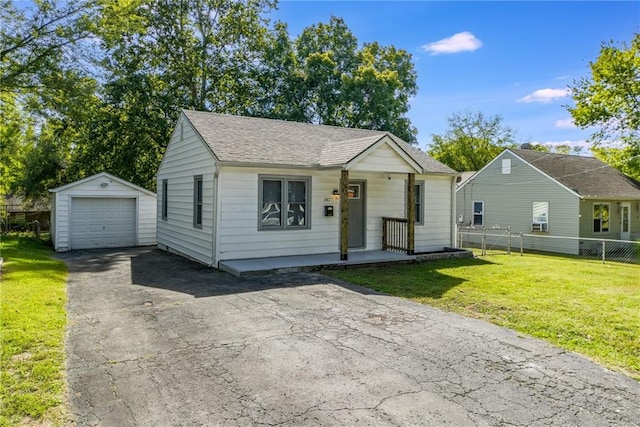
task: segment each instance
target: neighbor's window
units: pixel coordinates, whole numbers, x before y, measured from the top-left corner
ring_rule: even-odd
[[[194,176],[194,190],[193,213],[193,226],[197,228],[202,228],[203,201],[203,184],[202,175]]]
[[[511,172],[511,159],[503,159],[502,162],[502,174],[510,174]]]
[[[482,201],[474,201],[473,204],[473,226],[477,225],[482,226],[484,225],[484,202]]]
[[[163,178],[162,183],[162,197],[161,204],[162,202],[161,211],[162,219],[166,220],[168,217],[168,180]]]
[[[309,228],[310,213],[309,213],[310,177],[282,177],[260,176],[259,181],[259,230],[286,229],[294,229]]]
[[[597,203],[593,205],[593,232],[609,232],[609,210],[609,203]]]
[[[548,202],[533,202],[533,214],[532,231],[548,231],[549,204]]]

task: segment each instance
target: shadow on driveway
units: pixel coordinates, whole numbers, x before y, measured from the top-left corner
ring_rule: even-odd
[[[329,281],[356,292],[366,295],[380,293],[367,288],[334,279],[330,279],[317,274],[299,273],[238,278],[225,272],[152,247],[117,249],[104,249],[77,251],[56,255],[60,259],[68,263],[70,272],[77,273],[108,273],[123,267],[122,261],[130,260],[131,285],[167,290],[201,298],[263,291],[271,289],[325,284]]]

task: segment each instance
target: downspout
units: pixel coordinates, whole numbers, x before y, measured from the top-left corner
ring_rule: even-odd
[[[213,189],[212,212],[212,266],[218,269],[218,249],[217,245],[218,239],[218,226],[217,221],[219,216],[218,212],[219,174],[219,166],[216,165],[213,178]]]

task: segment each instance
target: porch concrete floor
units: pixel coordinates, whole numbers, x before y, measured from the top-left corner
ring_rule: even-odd
[[[355,251],[348,254],[348,260],[342,261],[338,252],[334,253],[307,255],[287,256],[263,258],[245,259],[221,261],[219,265],[220,269],[237,276],[271,273],[279,273],[311,270],[321,268],[332,268],[351,265],[378,264],[415,261],[417,257],[399,253],[379,250],[377,251]]]

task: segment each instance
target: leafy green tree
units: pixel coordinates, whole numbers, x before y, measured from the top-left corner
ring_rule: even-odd
[[[457,171],[475,171],[479,170],[506,148],[517,148],[514,131],[509,127],[503,124],[503,118],[499,115],[486,117],[482,112],[465,112],[463,113],[455,113],[447,118],[449,127],[444,135],[432,135],[432,142],[431,147],[428,151],[429,155]]]
[[[575,103],[574,107],[567,107],[577,125],[583,128],[594,126],[600,128],[592,137],[593,143],[597,145],[605,144],[609,142],[621,142],[626,145],[634,147],[640,147],[640,33],[636,33],[630,45],[616,45],[612,42],[603,44],[598,57],[595,61],[590,63],[591,76],[575,81],[570,93]]]
[[[81,124],[82,128],[73,140],[74,149],[73,160],[69,166],[68,176],[76,178],[106,171],[148,189],[155,189],[154,176],[169,138],[172,124],[165,115],[162,109],[162,100],[153,88],[154,85],[149,76],[138,74],[128,78],[112,82],[106,85],[104,99],[99,101],[90,117]]]
[[[9,92],[2,92],[0,95],[0,117],[2,117],[2,121],[0,121],[0,196],[7,194],[11,194],[24,169],[23,163],[29,137],[33,132],[33,128],[34,124],[20,107],[17,101],[17,94]]]
[[[554,152],[559,154],[563,154],[567,155],[571,153],[572,150],[570,145],[565,144],[562,144],[555,146],[553,149]]]
[[[640,181],[640,147],[632,146],[627,146],[623,148],[618,148],[598,146],[596,147],[592,147],[591,150],[595,156],[604,162],[617,169],[621,172],[639,181]]]
[[[293,43],[289,36],[286,23],[276,22],[272,31],[265,34],[265,41],[258,65],[250,70],[250,79],[255,82],[254,95],[241,113],[245,115],[302,122],[307,121],[303,106],[306,101],[304,91],[302,87],[304,80],[301,72]]]
[[[366,43],[360,49],[356,38],[341,18],[332,17],[329,22],[308,26],[293,42],[289,39],[285,24],[277,23],[267,45],[263,74],[268,84],[259,86],[276,89],[267,92],[259,106],[252,111],[253,115],[337,126],[355,127],[389,131],[409,142],[415,142],[417,132],[406,116],[409,108],[409,98],[417,92],[416,75],[410,53],[392,46],[385,47],[375,43]]]
[[[29,7],[16,7],[13,1],[0,1],[0,88],[4,91],[23,89],[37,90],[43,88],[56,88],[55,83],[62,83],[56,74],[66,65],[78,61],[77,50],[73,47],[77,42],[89,36],[89,16],[96,3],[89,0],[74,0],[59,2],[43,0],[34,3]]]
[[[409,109],[409,98],[417,93],[416,75],[410,54],[393,46],[384,47],[375,42],[364,45],[358,53],[358,67],[352,74],[343,77],[348,107],[347,110],[348,126],[390,131],[408,142],[416,142],[417,131],[405,115]]]
[[[264,45],[264,36],[267,32],[266,22],[263,16],[273,5],[269,0],[236,0],[139,0],[129,2],[116,9],[105,7],[96,27],[101,37],[104,52],[100,63],[105,81],[100,91],[100,98],[93,106],[93,114],[78,125],[81,130],[73,141],[73,158],[68,167],[68,175],[81,177],[105,170],[149,189],[155,189],[154,176],[180,109],[184,108],[237,114],[245,110],[253,98],[255,84],[251,78],[253,69]],[[113,24],[113,19],[126,12],[127,20],[123,25]]]

